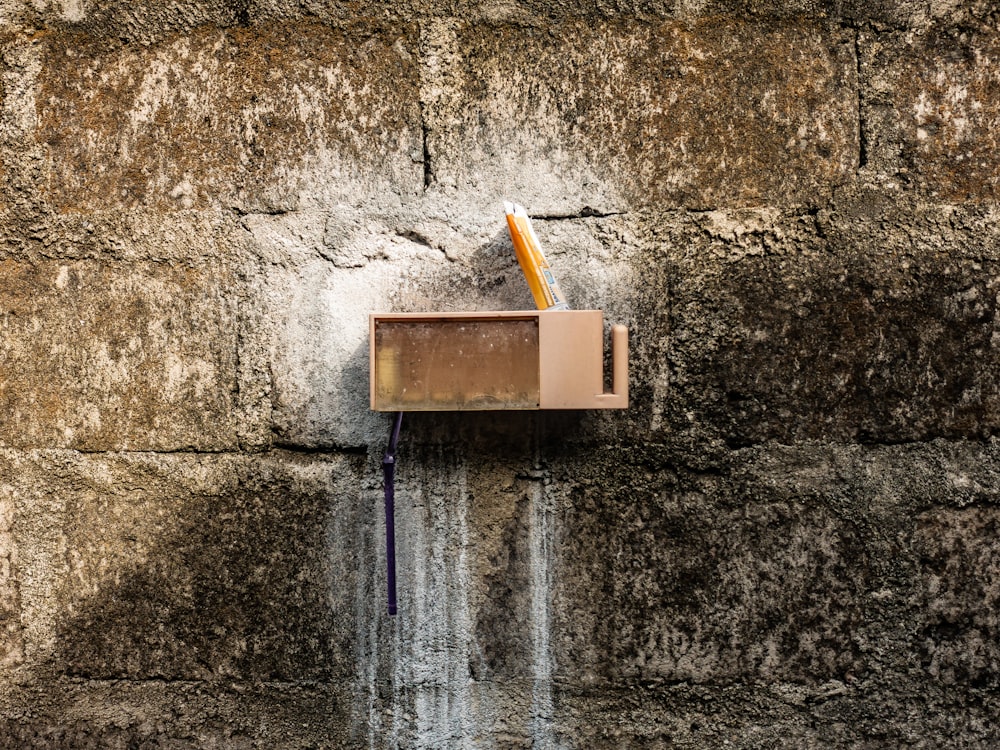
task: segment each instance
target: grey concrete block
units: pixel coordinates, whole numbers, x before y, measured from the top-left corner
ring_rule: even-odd
[[[482,218],[485,229],[463,226],[461,220],[430,219],[413,212],[364,218],[351,211],[270,217],[249,217],[243,221],[251,236],[253,259],[244,314],[248,321],[242,342],[243,362],[260,361],[269,381],[268,401],[274,441],[283,444],[315,447],[381,445],[385,434],[385,416],[369,412],[368,316],[372,312],[533,309],[534,304],[512,249],[503,218],[502,204],[497,204],[492,222]],[[632,293],[634,238],[627,237],[631,223],[595,220],[537,222],[537,229],[554,270],[575,307],[605,309],[607,324],[631,322],[627,301]]]
[[[914,695],[912,685],[883,692],[878,707],[864,701],[864,688],[847,688],[840,683],[833,682],[811,688],[795,684],[776,685],[763,692],[746,688],[650,684],[611,689],[592,690],[568,688],[559,690],[556,696],[557,714],[553,734],[562,747],[607,750],[683,747],[698,748],[734,747],[744,750],[821,750],[845,747],[874,748],[891,746],[942,747],[964,744],[974,747],[988,747],[999,739],[992,718],[992,709],[983,706],[981,693],[927,691],[921,696]]]
[[[0,748],[7,750],[82,750],[90,748],[117,750],[136,748],[163,750],[254,750],[267,747],[276,750],[301,750],[308,747],[341,748],[357,747],[365,735],[347,719],[352,697],[350,689],[330,684],[295,685],[272,683],[210,692],[197,683],[152,681],[140,682],[116,681],[111,682],[52,680],[45,688],[33,683],[6,694],[0,711]]]
[[[6,475],[12,476],[18,526],[14,542],[23,552],[17,567],[23,609],[32,626],[25,635],[30,664],[89,679],[244,680],[327,680],[351,674],[355,664],[356,601],[363,579],[367,544],[357,498],[359,459],[272,455],[259,457],[135,454],[110,454],[89,457],[64,452],[5,456]]]
[[[863,34],[859,39],[861,54],[862,121],[866,146],[866,169],[878,183],[894,189],[915,189],[940,203],[976,202],[995,203],[1000,189],[1000,170],[996,157],[998,138],[994,124],[997,117],[1000,74],[993,62],[1000,51],[1000,38],[995,28],[971,26],[933,26],[926,34],[902,33],[891,35]]]
[[[667,472],[657,475],[609,456],[595,467],[567,466],[563,490],[572,502],[559,517],[559,550],[555,576],[553,658],[560,673],[573,682],[655,680],[713,683],[748,680],[820,682],[847,678],[865,668],[858,641],[871,565],[860,529],[824,507],[803,508],[781,502],[755,503],[744,508],[729,506],[721,492],[705,492],[676,481]]]
[[[38,110],[37,139],[46,146],[44,198],[60,212],[143,206],[162,211],[220,205],[246,213],[287,211],[318,204],[398,201],[412,198],[422,187],[418,76],[412,28],[350,35],[304,22],[225,31],[208,27],[184,36],[173,36],[153,46],[112,46],[76,33],[53,34],[45,38],[37,94]]]
[[[920,516],[914,538],[921,564],[921,590],[915,602],[921,613],[920,644],[923,664],[932,676],[948,684],[993,688],[1000,682],[1000,648],[997,644],[1000,621],[997,614],[1000,577],[997,560],[999,543],[996,534],[1000,510],[996,507],[973,506],[966,508],[931,509]]]
[[[235,446],[236,331],[231,278],[224,264],[122,264],[91,261],[7,261],[0,270],[4,339],[0,348],[3,385],[0,389],[4,417],[0,420],[0,443],[21,447],[71,447],[87,449],[221,449]]]
[[[855,219],[858,204],[844,204],[844,213],[829,214],[709,213],[673,224],[664,220],[665,261],[653,287],[670,290],[662,297],[654,296],[645,313],[656,325],[640,326],[635,339],[641,357],[662,356],[667,386],[649,389],[659,381],[637,371],[636,408],[662,408],[672,421],[672,430],[703,431],[736,446],[766,440],[816,439],[889,441],[988,436],[999,426],[1000,384],[993,375],[1000,355],[995,318],[997,263],[987,222],[979,222],[978,241],[951,227],[949,207],[922,213],[895,209],[881,213],[879,226]],[[959,209],[956,220],[979,221]],[[943,252],[954,242],[968,252]]]
[[[477,194],[513,195],[543,213],[576,213],[586,207],[601,212],[628,206],[681,206],[703,208],[735,206],[816,204],[855,172],[858,157],[853,37],[828,27],[800,22],[764,27],[742,22],[712,20],[687,24],[567,23],[541,29],[511,25],[428,25],[423,34],[428,70],[424,93],[431,184]]]
[[[649,681],[698,684],[795,683],[815,686],[834,681],[852,689],[870,680],[885,681],[885,690],[907,690],[908,680],[974,689],[994,685],[998,675],[993,608],[996,585],[992,535],[997,500],[997,445],[940,442],[904,447],[769,446],[740,452],[710,474],[658,465],[651,453],[632,455],[612,450],[586,461],[550,457],[550,476],[560,479],[547,490],[558,515],[553,540],[552,661],[565,682],[581,685]]]

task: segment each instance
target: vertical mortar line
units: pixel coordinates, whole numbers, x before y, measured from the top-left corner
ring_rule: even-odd
[[[243,400],[244,393],[242,385],[243,371],[242,351],[244,344],[244,333],[243,316],[247,313],[249,306],[248,300],[244,300],[244,294],[248,294],[247,285],[241,283],[241,287],[235,297],[234,322],[235,326],[234,357],[234,409],[241,421],[246,418]],[[237,423],[235,426],[237,451],[242,452],[250,447],[248,438],[244,434]]]
[[[425,26],[425,22],[421,21],[418,25],[418,90],[423,167],[423,188],[426,192],[433,182],[434,177],[429,145],[430,128],[428,122],[428,99],[426,92],[429,81],[430,62],[428,58],[427,45],[428,31]]]
[[[422,146],[423,170],[423,185],[424,191],[428,190],[433,182],[433,171],[429,146],[429,127],[427,123],[425,103],[422,100],[420,104],[421,122]]]
[[[855,59],[857,116],[858,156],[858,173],[868,165],[868,145],[864,124],[864,93],[862,63],[862,54],[860,42],[860,31],[858,27],[852,25],[854,55]]]

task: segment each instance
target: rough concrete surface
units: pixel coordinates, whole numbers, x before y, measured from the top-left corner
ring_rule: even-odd
[[[582,204],[604,212],[629,207],[810,204],[820,200],[855,170],[858,151],[854,83],[857,71],[852,36],[834,27],[789,23],[774,29],[755,24],[709,19],[695,22],[625,26],[574,22],[543,29],[472,26],[438,28],[429,43],[441,63],[433,75],[461,83],[459,89],[431,99],[430,114],[445,110],[429,132],[430,178],[442,185],[493,191],[513,190],[549,213],[543,194],[574,195]]]
[[[1000,328],[1000,161],[997,156],[1000,14],[985,0],[489,0],[485,2],[288,0],[0,0],[0,748],[443,749],[991,748],[1000,745]],[[503,219],[502,200],[523,202],[570,303],[630,327],[631,406],[627,411],[407,414],[398,453],[396,499],[399,616],[386,615],[381,465],[390,420],[368,409],[368,313],[531,308]]]

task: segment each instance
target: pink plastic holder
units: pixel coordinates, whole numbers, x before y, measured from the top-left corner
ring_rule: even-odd
[[[628,332],[626,326],[612,325],[612,390],[604,392],[604,332],[602,311],[535,311],[442,313],[399,313],[370,315],[370,401],[373,411],[417,411],[539,409],[623,409],[628,407]]]

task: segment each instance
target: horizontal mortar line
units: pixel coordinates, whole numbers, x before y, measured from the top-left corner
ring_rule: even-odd
[[[747,213],[776,210],[779,214],[799,217],[804,216],[815,216],[819,211],[832,205],[834,200],[832,198],[828,201],[811,205],[783,206],[770,204],[758,206],[743,206],[693,207],[682,207],[645,211],[645,215],[654,217],[664,214],[685,214],[691,216],[701,216],[716,213],[724,214]],[[831,185],[834,189],[844,187],[854,183],[856,179],[852,177]]]
[[[806,438],[789,442],[773,439],[750,441],[727,449],[726,454],[734,454],[744,451],[765,448],[837,447],[846,448],[857,446],[862,447],[891,447],[913,445],[931,445],[937,442],[952,444],[967,443],[971,445],[984,446],[989,445],[997,439],[996,435],[970,437],[964,436],[935,436],[917,439],[849,440],[834,440],[819,438]],[[675,445],[659,441],[636,441],[629,443],[611,443],[595,446],[594,450],[619,450],[623,448],[662,450],[666,451],[677,450]],[[685,467],[684,463],[677,466]],[[712,470],[707,473],[716,473]]]
[[[906,439],[860,439],[844,445],[858,445],[866,447],[888,447],[918,445],[929,445],[936,442],[944,442],[950,444],[966,443],[974,445],[988,445],[996,440],[997,435],[990,435],[968,436],[953,436],[941,435],[922,438]]]
[[[241,692],[250,692],[261,687],[279,689],[308,688],[343,688],[345,680],[292,680],[284,681],[270,680],[266,681],[250,680],[245,681],[229,680],[207,680],[154,677],[101,677],[82,675],[64,675],[58,679],[64,684],[104,686],[124,685],[158,685],[199,687],[210,686],[224,691]]]
[[[244,452],[237,449],[203,449],[191,448],[157,449],[126,448],[118,449],[113,448],[99,449],[60,448],[50,449],[36,447],[28,450],[64,450],[71,451],[85,455],[96,455],[109,453],[124,454],[158,454],[167,455],[174,454],[207,455],[228,455]]]
[[[150,448],[146,449],[124,448],[85,449],[66,446],[25,445],[0,445],[0,451],[11,452],[30,453],[34,452],[46,454],[71,453],[88,456],[110,454],[127,455],[131,454],[140,455],[171,455],[175,454],[188,455],[250,455],[255,452],[236,449],[221,449],[217,450],[195,449],[160,449]],[[266,451],[256,451],[257,454]]]
[[[367,455],[371,449],[371,446],[366,445],[340,445],[336,444],[328,446],[307,446],[277,442],[272,445],[272,450],[280,450],[292,453],[308,455],[322,455],[326,454],[345,455]]]
[[[650,692],[666,689],[672,690],[679,689],[698,690],[706,686],[693,683],[690,679],[654,678],[624,678],[620,680],[596,683],[579,681],[571,678],[554,676],[545,678],[535,678],[528,676],[507,678],[497,677],[472,679],[472,684],[481,687],[499,686],[520,689],[528,689],[540,684],[550,685],[556,689],[570,691],[583,695],[592,693],[601,694],[609,691],[632,692],[638,689]],[[448,686],[448,682],[441,680],[428,680],[409,684],[411,688],[439,689]],[[376,685],[387,686],[393,683],[390,677],[376,680]],[[756,690],[756,685],[751,682],[736,684],[748,690]],[[451,688],[455,691],[463,690],[463,686],[457,685]],[[731,686],[717,686],[722,690]]]
[[[996,436],[959,436],[933,435],[928,437],[914,438],[880,438],[845,440],[832,440],[820,438],[812,438],[786,442],[775,440],[754,441],[732,449],[734,451],[746,448],[765,447],[772,445],[787,447],[826,445],[849,447],[853,446],[876,447],[891,447],[903,445],[919,445],[935,443],[940,441],[950,443],[989,444]]]
[[[16,452],[71,453],[88,456],[113,455],[169,455],[242,456],[247,457],[281,453],[324,456],[367,455],[373,450],[382,450],[382,446],[360,445],[343,445],[309,446],[281,443],[275,443],[259,449],[145,449],[128,448],[84,449],[68,447],[0,445],[0,451]],[[908,439],[875,438],[871,439],[833,440],[818,438],[806,438],[789,442],[776,439],[754,440],[727,448],[726,453],[734,454],[749,450],[773,447],[790,448],[823,446],[838,447],[849,447],[856,446],[870,448],[918,445],[932,445],[939,442],[954,444],[966,443],[971,445],[986,446],[997,440],[997,435],[961,436],[934,435],[927,437]],[[594,445],[590,447],[596,450],[614,450],[623,448],[672,450],[673,445],[660,441],[639,441]],[[451,446],[468,445],[465,441],[451,443],[414,443],[419,446]],[[521,479],[536,479],[540,478],[526,473]]]
[[[804,692],[811,692],[804,684],[790,680],[780,679],[761,684],[751,677],[722,682],[708,683],[698,682],[691,677],[625,676],[584,682],[565,676],[555,676],[550,680],[560,687],[577,688],[585,692],[600,692],[619,689],[626,690],[643,689],[654,690],[665,687],[676,688],[690,688],[697,691],[707,688],[714,688],[724,691],[732,688],[745,689],[754,694],[758,694],[763,691],[779,689],[800,689]],[[525,679],[529,682],[536,681],[529,677]]]
[[[531,215],[531,220],[546,221],[573,220],[587,218],[604,218],[628,215],[629,211],[605,212],[601,212],[594,210],[585,208],[579,212],[568,214],[549,214]]]
[[[366,455],[369,449],[363,446],[353,446],[318,448],[298,448],[278,444],[257,450],[249,449],[226,449],[214,450],[192,449],[82,449],[66,447],[20,446],[0,446],[0,451],[28,453],[35,452],[56,454],[61,453],[73,453],[85,456],[118,455],[155,455],[218,456],[252,457],[280,453],[339,456],[344,455]]]
[[[788,442],[773,440],[750,441],[728,448],[727,452],[733,454],[748,450],[773,447],[791,448],[824,446],[841,447],[888,448],[902,446],[916,446],[925,445],[930,446],[937,442],[952,444],[966,443],[972,445],[986,446],[995,440],[997,436],[949,436],[940,435],[910,439],[896,439],[882,438],[847,440],[830,440],[819,438],[811,438]],[[644,445],[651,447],[670,448],[661,443]]]
[[[278,208],[267,210],[241,210],[240,208],[231,206],[223,209],[223,211],[231,213],[241,218],[259,216],[282,216],[297,213],[299,213],[299,209],[284,209]]]

